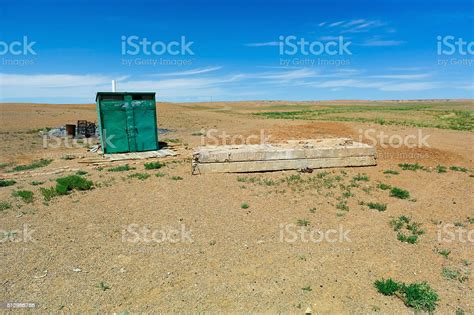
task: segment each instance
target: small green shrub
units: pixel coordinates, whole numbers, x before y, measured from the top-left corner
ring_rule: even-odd
[[[391,186],[383,183],[379,183],[377,186],[378,188],[382,190],[386,190],[391,189]]]
[[[16,191],[12,192],[12,196],[21,198],[25,203],[32,203],[34,198],[33,199],[34,194],[32,191],[24,190],[18,190],[20,191]]]
[[[311,213],[315,213],[317,209],[314,207],[312,208],[310,208],[309,211]]]
[[[77,157],[76,156],[72,155],[63,155],[61,158],[61,159],[66,160],[73,160]]]
[[[30,184],[34,186],[38,186],[43,184],[46,182],[42,181],[32,181]]]
[[[128,175],[129,178],[136,178],[140,180],[145,180],[150,177],[150,174],[144,173],[136,173]]]
[[[371,209],[374,209],[379,211],[381,212],[386,210],[387,208],[387,204],[377,203],[370,202],[366,205]]]
[[[0,187],[6,187],[14,185],[17,182],[14,180],[6,180],[0,179]]]
[[[156,177],[162,177],[166,176],[166,174],[158,172],[158,173],[155,174]]]
[[[343,211],[349,211],[349,206],[348,208],[347,201],[345,200],[341,200],[337,205],[336,203],[336,208]]]
[[[420,169],[424,169],[425,168],[421,165],[417,163],[413,164],[405,163],[401,163],[397,165],[403,170],[408,170],[415,171]]]
[[[455,171],[463,172],[467,172],[468,170],[467,168],[456,166],[452,166],[451,165],[450,170]]]
[[[106,283],[102,281],[96,286],[103,291],[109,290],[110,288],[110,286]]]
[[[447,172],[447,168],[445,166],[437,165],[435,169],[436,172],[439,173],[445,173]]]
[[[150,170],[155,169],[159,169],[165,166],[165,164],[160,162],[152,162],[148,163],[145,163],[144,165],[145,169]]]
[[[182,180],[184,179],[180,176],[172,176],[171,179],[176,181],[181,180]]]
[[[469,279],[467,274],[463,274],[461,271],[457,270],[447,267],[443,267],[442,272],[443,277],[449,280],[457,280],[462,283]]]
[[[374,286],[377,288],[378,292],[384,294],[382,295],[390,296],[394,295],[398,290],[400,285],[396,282],[390,278],[386,280],[379,280],[375,281]]]
[[[353,176],[353,181],[369,181],[369,177],[365,174],[360,174],[356,175],[354,178]]]
[[[76,172],[76,175],[83,176],[88,174],[88,172],[86,171],[80,170]]]
[[[13,168],[12,171],[16,172],[18,171],[22,171],[34,169],[48,166],[53,160],[51,159],[40,159],[42,160],[35,161],[29,164],[25,165],[19,165]]]
[[[392,187],[390,191],[390,196],[393,197],[400,199],[407,199],[410,197],[410,193],[406,190],[396,187]]]
[[[445,249],[437,249],[436,252],[441,255],[445,257],[446,258],[448,258],[449,254],[450,256],[451,250]]]
[[[411,222],[410,218],[405,216],[401,216],[399,218],[393,219],[389,223],[393,230],[397,232],[397,239],[402,242],[405,242],[411,244],[416,244],[420,235],[424,234],[424,231],[420,229],[421,224],[416,222]]]
[[[397,238],[399,241],[411,244],[416,244],[418,240],[418,236],[416,235],[411,235],[407,236],[401,232],[400,231],[397,235]]]
[[[57,194],[62,195],[66,195],[69,191],[74,190],[81,190],[79,191],[90,190],[93,186],[93,182],[82,177],[77,175],[70,175],[70,176],[59,178],[55,181],[57,182],[56,186],[56,190]]]
[[[49,201],[51,200],[58,195],[58,194],[55,187],[51,187],[47,188],[41,187],[40,189],[40,193],[41,193],[45,201]]]
[[[120,172],[134,170],[136,169],[133,167],[131,167],[127,164],[119,166],[115,167],[113,167],[108,169],[109,172]]]
[[[438,294],[425,282],[419,283],[413,283],[408,285],[404,285],[399,289],[404,299],[405,304],[410,307],[412,307],[417,310],[432,312],[436,309],[437,303],[439,300]]]
[[[303,287],[302,290],[306,292],[311,292],[312,290],[311,286],[305,286],[307,287]]]
[[[298,219],[297,221],[297,225],[300,226],[306,226],[310,225],[310,222],[308,220],[304,219]]]
[[[4,201],[0,201],[0,211],[4,211],[10,209],[11,209],[12,205],[8,202]]]
[[[241,204],[241,208],[244,209],[248,209],[249,208],[249,204],[245,202]]]
[[[406,306],[411,307],[419,311],[433,312],[436,308],[439,300],[438,294],[425,282],[418,283],[414,283],[407,285],[403,283],[397,282],[389,278],[386,280],[379,280],[375,281],[374,285],[378,291],[380,293],[387,296],[396,296],[402,300]]]
[[[386,174],[397,175],[400,173],[398,171],[394,170],[386,170],[382,173]]]

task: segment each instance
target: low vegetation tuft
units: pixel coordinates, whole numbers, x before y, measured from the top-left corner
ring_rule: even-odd
[[[159,169],[165,166],[165,164],[160,162],[152,162],[148,163],[145,163],[144,165],[145,169],[149,170],[158,169]]]
[[[11,203],[4,201],[0,201],[0,212],[3,211],[10,209],[11,209],[12,206]]]
[[[406,199],[410,198],[410,194],[409,191],[396,187],[392,187],[390,190],[390,196],[393,197],[400,199]]]
[[[18,197],[22,199],[25,203],[32,203],[34,198],[33,199],[34,194],[32,191],[24,190],[19,190],[17,191],[13,191],[12,194],[13,197]]]
[[[387,296],[396,296],[404,302],[406,306],[411,307],[418,311],[432,312],[436,309],[439,298],[437,293],[431,288],[427,282],[413,283],[407,285],[403,283],[397,282],[389,278],[386,280],[379,280],[375,281],[374,285],[378,291],[380,293]]]
[[[450,170],[455,171],[463,172],[467,172],[468,170],[467,168],[456,166],[452,166],[451,165]]]
[[[400,216],[399,218],[393,219],[389,222],[390,225],[397,234],[397,238],[399,241],[404,242],[411,244],[416,244],[420,235],[424,234],[424,230],[421,229],[421,223],[413,222],[409,217],[405,216]]]
[[[423,166],[417,163],[413,164],[407,163],[401,163],[397,165],[403,170],[408,170],[412,171],[421,170],[419,169],[423,170],[424,168]]]
[[[131,167],[127,164],[119,166],[115,167],[113,167],[108,169],[109,172],[120,172],[134,170],[136,169],[133,167]]]
[[[53,160],[51,159],[40,159],[40,160],[32,162],[32,163],[24,165],[19,165],[14,167],[12,170],[14,172],[29,170],[48,166]]]
[[[63,177],[56,180],[57,183],[56,188],[56,192],[60,195],[64,195],[73,190],[79,190],[81,191],[88,190],[92,189],[93,185],[93,182],[82,177],[77,175],[71,175],[69,176]]]
[[[368,209],[373,209],[377,210],[381,212],[385,211],[387,208],[387,204],[378,203],[370,202],[366,205],[370,208]]]
[[[136,173],[128,175],[129,178],[136,178],[140,180],[145,180],[151,176],[150,174],[144,173]]]
[[[6,187],[14,185],[17,182],[14,180],[0,180],[0,187]]]

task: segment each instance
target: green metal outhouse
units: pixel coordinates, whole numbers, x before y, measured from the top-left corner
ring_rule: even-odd
[[[157,122],[155,93],[121,92],[98,92],[96,96],[96,105],[101,143],[103,152],[107,154],[113,153],[136,152],[158,150]]]

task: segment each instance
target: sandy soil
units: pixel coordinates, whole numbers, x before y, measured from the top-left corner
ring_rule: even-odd
[[[158,104],[159,127],[174,130],[160,139],[180,139],[176,147],[181,154],[160,170],[144,170],[143,161],[129,162],[137,170],[125,172],[107,172],[108,165],[99,166],[81,163],[84,159],[65,160],[60,157],[66,154],[81,156],[87,154],[85,148],[44,148],[36,129],[75,122],[79,119],[96,120],[95,106],[86,105],[0,104],[0,163],[26,163],[42,158],[54,158],[50,166],[25,173],[8,173],[8,166],[1,170],[0,177],[16,179],[16,185],[0,188],[0,201],[10,202],[13,207],[0,212],[0,231],[7,232],[27,228],[32,234],[32,239],[25,238],[21,232],[9,240],[4,236],[1,243],[0,302],[37,302],[39,312],[168,312],[303,313],[309,305],[317,314],[413,314],[400,299],[380,295],[373,286],[375,280],[389,277],[406,283],[427,281],[440,297],[437,314],[453,314],[459,308],[468,314],[474,312],[474,283],[471,276],[462,282],[443,278],[442,269],[448,267],[466,274],[472,272],[474,238],[473,205],[474,133],[434,129],[421,129],[422,135],[428,135],[428,147],[410,148],[406,145],[396,149],[390,140],[377,143],[378,163],[377,167],[320,170],[303,175],[295,182],[288,180],[296,171],[250,174],[190,175],[191,148],[213,140],[196,134],[213,128],[232,136],[269,135],[271,143],[284,140],[342,136],[370,142],[363,134],[368,129],[391,136],[418,135],[419,129],[397,126],[381,126],[373,124],[299,121],[263,119],[246,113],[262,104],[248,102],[244,104]],[[84,192],[75,192],[44,203],[39,187],[51,187],[57,177],[71,174],[80,169],[88,172],[87,178],[94,181],[95,189]],[[296,229],[297,220],[308,220],[306,231],[348,230],[348,239],[307,242],[300,238],[293,242],[282,240],[282,224]],[[421,224],[425,231],[416,245],[397,241],[397,234],[388,224],[391,219],[405,214]],[[159,235],[184,228],[190,234],[179,241],[146,241],[144,233],[136,243],[134,232],[145,227]],[[411,200],[396,199],[377,187],[378,182],[400,187],[410,192]],[[370,181],[359,181],[349,197],[343,199],[341,185],[347,187],[358,174],[366,174]],[[20,189],[34,191],[34,202],[27,204],[11,194]],[[397,164],[406,163],[421,163],[432,171],[403,171]],[[381,212],[367,208],[366,202],[386,203],[388,210]],[[138,172],[151,174],[149,178],[142,181],[127,175]],[[459,231],[449,243],[444,229]],[[433,169],[439,164],[448,167],[447,173],[438,173]],[[460,172],[449,170],[450,166],[466,167],[470,171]],[[445,259],[436,249],[448,249],[452,252]],[[346,200],[348,211],[337,207],[341,200]],[[463,239],[458,234],[471,232],[471,241]],[[399,175],[383,174],[388,169],[399,171]],[[316,183],[309,180],[327,171]],[[44,181],[43,185],[33,186],[31,181]],[[243,105],[246,111],[234,110]],[[65,169],[61,174],[50,174]]]

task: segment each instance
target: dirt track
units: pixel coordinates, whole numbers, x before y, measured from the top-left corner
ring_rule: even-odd
[[[378,143],[379,163],[377,167],[326,170],[329,183],[323,181],[318,189],[307,183],[323,170],[301,175],[298,181],[288,183],[288,178],[297,172],[281,172],[244,175],[230,174],[191,176],[190,158],[193,147],[201,144],[201,136],[193,135],[202,130],[217,129],[219,133],[242,136],[259,135],[262,129],[275,142],[282,140],[342,136],[358,139],[362,131],[371,128],[387,134],[404,136],[419,133],[417,128],[356,123],[261,119],[238,110],[237,104],[158,104],[159,127],[176,130],[164,138],[180,139],[178,163],[169,163],[161,170],[145,171],[142,162],[130,162],[138,170],[126,172],[110,172],[79,163],[80,159],[64,160],[59,157],[65,154],[84,154],[85,148],[42,149],[42,140],[32,129],[51,127],[83,119],[96,120],[94,105],[34,105],[0,104],[1,162],[25,163],[41,158],[54,157],[51,165],[33,172],[38,175],[2,173],[3,177],[14,177],[17,182],[14,186],[0,188],[0,201],[9,201],[13,208],[0,212],[0,230],[9,231],[27,227],[34,230],[32,242],[0,242],[2,262],[0,301],[37,302],[41,311],[90,312],[173,312],[198,311],[303,313],[308,306],[321,314],[358,313],[413,313],[398,298],[380,295],[373,286],[375,280],[391,277],[404,283],[427,281],[440,295],[439,314],[453,313],[460,307],[468,314],[474,312],[473,276],[463,282],[443,278],[443,266],[471,272],[474,259],[473,242],[462,242],[458,237],[452,242],[440,241],[438,235],[447,224],[462,223],[461,232],[473,231],[474,225],[467,218],[474,218],[473,199],[474,137],[472,132],[422,128],[423,134],[429,135],[429,148],[384,148],[388,143]],[[38,187],[52,187],[51,180],[63,175],[40,175],[62,167],[85,170],[96,185],[95,189],[55,198],[47,204],[43,201]],[[281,240],[281,224],[296,224],[301,218],[309,221],[308,230],[348,230],[350,241],[290,242]],[[132,225],[162,232],[184,228],[191,231],[191,241],[174,242],[129,242],[132,235],[126,230]],[[425,232],[417,244],[401,243],[388,223],[391,219],[405,214],[421,224]],[[342,192],[339,185],[348,185],[357,174],[366,174],[370,181],[360,181],[347,199],[348,211],[338,209]],[[412,200],[396,199],[376,186],[381,182],[408,190]],[[29,205],[10,195],[19,188],[35,192],[35,201]],[[398,163],[420,163],[432,171],[403,171]],[[387,204],[387,210],[381,213],[360,203],[376,202]],[[126,176],[134,172],[148,173],[153,176],[143,181]],[[452,250],[447,259],[437,253],[436,248]],[[447,173],[437,173],[434,169],[438,164],[448,167]],[[450,166],[467,167],[468,173],[449,170]],[[399,171],[399,175],[383,174],[388,169]],[[33,180],[46,182],[40,186],[31,186]],[[110,288],[103,290],[97,287],[101,281]],[[173,180],[171,176],[181,176],[183,180]],[[248,108],[259,104],[245,103]],[[248,210],[240,207],[247,202]]]

